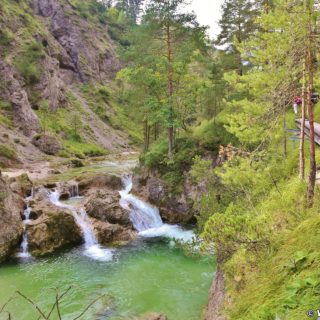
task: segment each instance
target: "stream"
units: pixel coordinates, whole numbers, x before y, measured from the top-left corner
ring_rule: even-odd
[[[91,302],[101,295],[106,295],[92,306],[80,319],[91,320],[100,320],[104,319],[117,320],[133,319],[137,316],[145,313],[154,312],[166,314],[169,320],[199,320],[208,298],[208,293],[214,273],[214,263],[212,258],[186,255],[183,250],[174,244],[173,237],[183,241],[190,241],[194,235],[192,231],[163,223],[158,209],[144,202],[131,194],[132,180],[126,166],[125,171],[121,163],[112,166],[113,174],[118,166],[118,171],[123,177],[124,188],[120,192],[121,197],[120,204],[130,210],[130,218],[139,235],[137,239],[122,247],[116,248],[109,248],[99,245],[92,231],[89,218],[82,206],[76,185],[72,194],[73,198],[67,202],[59,202],[59,192],[53,190],[50,194],[50,199],[54,204],[71,210],[77,223],[83,232],[84,245],[66,250],[44,258],[33,258],[28,255],[27,238],[24,237],[21,246],[21,251],[16,258],[0,266],[0,308],[17,289],[29,297],[45,310],[49,310],[54,302],[56,292],[52,289],[57,288],[61,293],[71,285],[72,288],[60,304],[64,320],[74,319]],[[37,319],[38,315],[33,307],[21,298],[15,298],[7,309],[10,310],[12,319],[27,320]],[[26,198],[25,223],[28,223],[29,202],[32,198]],[[109,172],[110,162],[104,171],[101,165],[96,166],[100,172]],[[2,314],[0,320],[8,318],[8,314]],[[55,314],[52,319],[58,319]]]

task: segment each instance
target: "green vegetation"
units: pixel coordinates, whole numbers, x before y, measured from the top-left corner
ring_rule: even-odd
[[[0,145],[0,157],[3,157],[12,160],[16,159],[17,155],[15,150],[7,145],[1,144]]]
[[[129,134],[129,138],[131,143],[136,145],[141,144],[142,139],[140,130],[138,125],[133,125],[132,120],[130,113],[125,110],[122,106],[120,106],[117,100],[114,96],[115,88],[99,85],[87,84],[82,87],[81,92],[91,110],[95,112],[99,117],[103,121],[111,126],[117,130],[121,130]]]
[[[271,1],[225,0],[222,8],[221,31],[214,43],[226,49],[212,49],[206,46],[205,36],[190,15],[187,26],[177,7],[185,1],[174,2],[153,0],[148,5],[140,25],[129,34],[130,46],[121,54],[129,65],[119,73],[121,99],[129,105],[144,134],[144,151],[140,158],[141,164],[161,175],[169,193],[182,193],[186,176],[207,191],[195,204],[200,210],[197,226],[208,248],[215,247],[215,253],[226,278],[228,300],[222,310],[228,319],[302,319],[308,309],[315,310],[317,306],[316,295],[320,289],[317,246],[320,240],[319,234],[316,230],[320,221],[317,215],[320,209],[319,190],[316,184],[316,164],[320,157],[319,150],[315,148],[313,132],[309,141],[297,138],[304,132],[294,134],[286,129],[296,129],[295,118],[308,114],[308,119],[319,121],[319,106],[309,98],[319,87],[319,76],[316,52],[319,41],[314,32],[319,21],[319,11],[312,1]],[[295,96],[302,96],[304,109],[300,106],[300,115],[294,116],[292,106]],[[170,34],[171,24],[175,25],[175,35]],[[292,147],[288,138],[299,140]],[[181,33],[178,43],[174,36]]]
[[[86,135],[90,135],[91,129],[82,122],[80,114],[83,112],[82,107],[73,95],[69,92],[68,97],[68,107],[58,109],[55,111],[49,110],[48,101],[42,101],[39,109],[37,113],[41,121],[42,129],[45,134],[51,134],[57,137],[63,145],[63,149],[59,155],[64,157],[75,156],[82,159],[88,157],[99,156],[107,154],[107,151],[101,147],[93,143],[88,142],[84,137]],[[50,112],[50,117],[47,116]]]
[[[42,73],[40,61],[44,59],[45,55],[44,47],[39,43],[34,41],[30,44],[24,46],[18,57],[16,59],[15,65],[17,69],[21,74],[24,78],[27,84],[28,85],[32,85],[38,82]]]

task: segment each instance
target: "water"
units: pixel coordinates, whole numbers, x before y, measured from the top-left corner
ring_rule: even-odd
[[[78,183],[75,183],[71,186],[70,191],[71,198],[79,198],[79,187]]]
[[[40,307],[48,311],[54,302],[56,292],[51,288],[59,288],[60,293],[71,285],[75,286],[61,303],[61,310],[64,320],[71,320],[77,315],[94,299],[104,293],[106,297],[90,308],[89,312],[81,320],[132,320],[134,315],[138,315],[148,312],[157,312],[166,314],[170,320],[199,320],[202,311],[207,301],[208,293],[214,273],[214,262],[208,258],[188,257],[180,249],[170,247],[169,240],[154,240],[141,238],[125,247],[119,248],[116,252],[112,261],[103,262],[90,259],[82,254],[82,247],[72,249],[50,257],[35,260],[24,264],[12,262],[1,266],[0,271],[0,307],[18,289],[36,302]],[[37,320],[35,309],[20,298],[16,298],[6,307],[11,313],[12,319],[27,320]],[[7,315],[3,314],[0,320],[7,319]],[[59,318],[54,314],[53,319]]]
[[[92,226],[89,218],[86,211],[83,207],[78,208],[70,204],[67,204],[60,202],[60,194],[58,190],[49,193],[50,201],[56,206],[69,209],[72,213],[76,222],[81,229],[83,234],[84,244],[84,254],[94,260],[104,261],[108,261],[112,260],[113,256],[114,250],[106,248],[98,244],[98,242],[94,234]],[[78,192],[75,194],[75,198],[79,198]],[[73,189],[78,190],[78,188]]]
[[[25,199],[26,207],[26,208],[24,211],[24,222],[23,220],[25,230],[23,234],[22,243],[21,241],[20,251],[17,255],[18,257],[23,259],[30,258],[31,256],[28,250],[28,238],[26,230],[26,225],[30,223],[30,215],[31,211],[30,202],[32,200],[33,196],[33,189],[31,192],[31,195]]]
[[[82,207],[76,186],[71,190],[73,198],[67,202],[59,202],[59,191],[50,192],[50,199],[55,205],[70,209],[83,233],[84,245],[40,259],[19,259],[0,266],[0,308],[18,289],[29,297],[47,313],[55,301],[55,287],[61,293],[70,286],[74,287],[60,303],[63,320],[71,320],[81,313],[90,303],[100,295],[105,294],[104,298],[96,303],[81,320],[136,320],[135,316],[150,312],[166,313],[170,320],[199,320],[206,303],[215,268],[214,260],[204,257],[194,257],[188,256],[178,247],[172,245],[171,237],[187,241],[191,240],[194,234],[190,231],[185,231],[181,227],[164,224],[157,209],[130,194],[133,182],[129,176],[125,180],[125,190],[121,190],[121,205],[129,209],[131,218],[140,236],[126,246],[113,250],[101,246],[97,243],[87,214]],[[4,308],[10,312],[12,319],[27,320],[37,319],[38,315],[33,307],[21,298],[17,297]],[[120,163],[108,163],[108,169],[113,168],[121,174],[128,174],[132,163],[127,163],[123,171]],[[8,319],[8,314],[4,312],[0,315],[0,320]],[[105,172],[103,166],[97,165],[96,169]],[[57,313],[51,319],[58,319]],[[24,213],[27,219],[28,213]]]
[[[145,237],[165,237],[172,238],[188,242],[192,241],[194,237],[194,232],[185,230],[177,225],[164,224],[159,213],[158,208],[154,207],[147,203],[139,199],[130,193],[133,187],[132,180],[132,176],[127,176],[123,178],[124,187],[125,189],[119,192],[121,197],[120,204],[124,209],[130,210],[130,219],[133,225],[138,232],[139,230],[139,235]]]

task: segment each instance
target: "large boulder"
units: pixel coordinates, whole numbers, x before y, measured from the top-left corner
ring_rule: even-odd
[[[82,241],[81,231],[74,218],[72,212],[66,209],[58,207],[52,204],[47,198],[32,205],[31,216],[37,219],[27,224],[27,233],[30,252],[34,255],[39,256],[51,253],[58,249],[69,245],[80,244]]]
[[[49,135],[44,134],[42,135],[37,135],[33,137],[32,142],[36,147],[44,153],[50,155],[55,155],[61,150],[61,146],[58,140],[54,137]]]
[[[86,193],[90,190],[95,188],[96,189],[107,188],[111,190],[115,190],[118,191],[122,189],[122,181],[120,177],[110,174],[106,173],[104,174],[102,173],[100,174],[82,179],[79,183],[79,191],[81,195],[85,194]]]
[[[91,219],[93,227],[93,230],[97,239],[100,244],[107,245],[111,243],[125,243],[135,238],[135,237],[137,233],[129,227],[118,225],[120,224],[113,224],[95,219]]]
[[[88,215],[99,220],[113,224],[118,224],[126,226],[132,226],[129,217],[129,212],[121,207],[119,203],[120,199],[120,194],[116,191],[105,188],[106,189],[97,189],[92,191],[89,195],[84,205]]]
[[[22,220],[22,215],[24,204],[23,199],[16,194],[11,190],[9,186],[9,182],[0,176],[0,262],[9,256],[15,249],[18,245],[24,230]]]

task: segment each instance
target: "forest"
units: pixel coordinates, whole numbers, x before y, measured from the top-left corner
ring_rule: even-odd
[[[221,6],[214,4],[208,10],[221,10],[215,37],[209,27],[200,23],[188,0],[2,0],[0,6],[0,289],[0,319],[86,319],[135,320],[275,320],[316,319],[320,309],[320,207],[319,168],[320,122],[319,92],[320,4],[317,0],[223,0]]]

